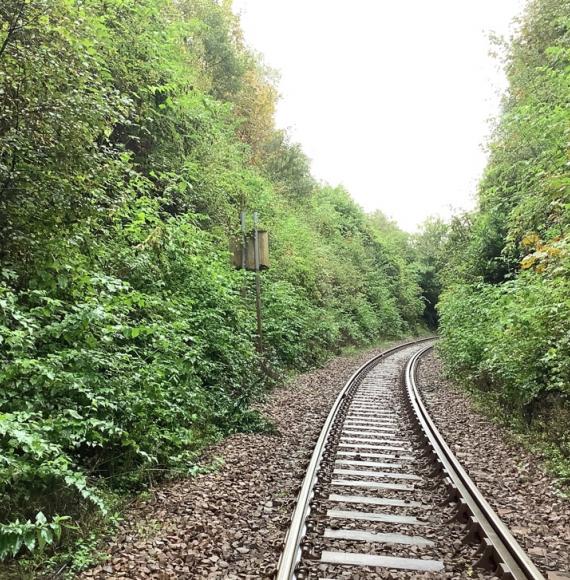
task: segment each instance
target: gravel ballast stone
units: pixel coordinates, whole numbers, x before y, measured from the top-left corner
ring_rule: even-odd
[[[477,412],[469,396],[450,381],[445,379],[441,361],[437,354],[432,351],[421,358],[417,381],[424,401],[434,421],[450,447],[485,497],[535,564],[549,580],[559,580],[570,577],[570,501],[564,499],[553,477],[549,475],[540,459],[515,442],[508,431]]]
[[[395,353],[383,360],[367,374],[362,383],[346,397],[333,425],[324,455],[307,524],[308,532],[303,542],[304,557],[298,571],[300,579],[341,578],[376,580],[414,580],[418,578],[458,580],[462,578],[491,579],[496,577],[491,573],[473,569],[472,563],[477,559],[477,546],[461,543],[465,533],[464,526],[454,518],[457,504],[447,501],[449,496],[442,477],[434,471],[434,466],[425,454],[425,447],[418,435],[416,421],[411,419],[408,402],[402,379],[403,369],[410,356],[423,347],[413,346]],[[334,474],[334,460],[338,455],[343,438],[343,421],[352,414],[353,401],[370,400],[370,388],[376,393],[367,407],[375,414],[389,413],[394,418],[399,438],[406,442],[405,463],[404,470],[397,470],[417,479],[405,481],[405,487],[394,490],[358,488],[358,495],[366,499],[390,499],[401,503],[379,508],[353,506],[329,500],[332,494],[351,495],[355,490],[334,483],[340,478]],[[421,518],[422,525],[392,521],[346,518],[330,518],[330,508],[387,515],[392,517],[413,516]],[[343,475],[343,483],[359,482],[358,470],[354,470],[352,475]],[[354,558],[364,564],[369,556],[376,561],[376,566],[356,565]],[[363,532],[367,534],[383,534],[384,538],[358,537]],[[405,569],[413,563],[416,569]],[[401,506],[403,500],[409,505]],[[321,561],[324,553],[326,562]],[[344,564],[338,565],[339,558]]]

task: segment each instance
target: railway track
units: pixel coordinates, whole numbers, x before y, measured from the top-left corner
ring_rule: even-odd
[[[501,578],[509,580],[539,580],[544,578],[493,511],[441,437],[422,402],[415,381],[415,370],[421,355],[431,348],[433,342],[428,339],[396,347],[367,362],[348,381],[331,409],[314,450],[295,508],[278,569],[277,580],[316,578],[391,579],[427,577],[440,578]]]

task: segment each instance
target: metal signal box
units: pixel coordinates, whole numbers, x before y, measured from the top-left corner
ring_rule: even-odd
[[[253,232],[245,236],[244,243],[239,239],[233,239],[230,243],[230,251],[232,255],[232,263],[235,268],[240,269],[244,268],[250,271],[256,271],[255,256],[255,236]],[[259,251],[259,270],[266,270],[270,268],[269,255],[269,238],[267,230],[257,230]]]

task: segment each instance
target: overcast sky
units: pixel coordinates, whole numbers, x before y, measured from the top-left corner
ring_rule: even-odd
[[[366,210],[380,209],[410,232],[429,215],[450,216],[450,208],[472,208],[474,190],[487,158],[482,148],[489,130],[489,119],[499,111],[499,94],[506,85],[499,63],[490,56],[489,32],[510,35],[512,19],[521,13],[525,0],[319,0],[233,0],[236,11],[241,12],[246,43],[263,54],[266,63],[280,72],[277,126],[289,129],[294,140],[300,142],[312,162],[314,176],[332,184],[343,184]]]

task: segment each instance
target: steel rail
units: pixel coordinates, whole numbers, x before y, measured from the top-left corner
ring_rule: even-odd
[[[433,451],[441,463],[444,474],[452,483],[452,489],[456,489],[461,499],[474,518],[473,525],[479,526],[479,534],[483,543],[483,552],[482,557],[491,560],[498,568],[499,575],[506,579],[519,580],[544,580],[544,576],[539,571],[483,496],[444,440],[425,407],[418,389],[415,379],[419,359],[434,346],[430,345],[414,354],[407,363],[405,370],[405,382],[412,409]]]
[[[306,532],[306,521],[310,511],[310,503],[314,495],[314,488],[318,478],[318,474],[327,442],[338,412],[355,383],[384,358],[404,348],[430,340],[435,337],[429,337],[422,339],[408,342],[386,350],[368,361],[358,368],[348,380],[337,397],[322,428],[319,438],[316,444],[304,479],[298,496],[296,506],[291,519],[291,525],[286,536],[284,548],[279,561],[276,580],[293,580],[295,576],[295,571],[301,559],[301,544]]]

